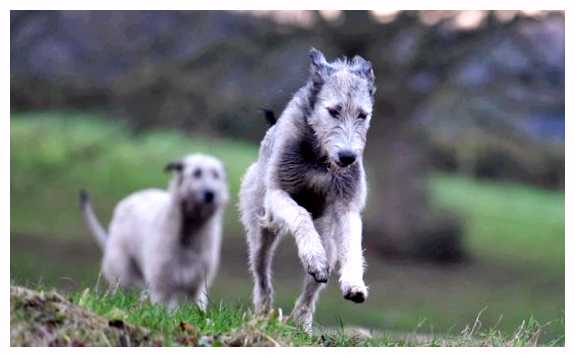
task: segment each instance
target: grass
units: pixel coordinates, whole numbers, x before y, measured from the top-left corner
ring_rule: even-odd
[[[358,325],[405,335],[415,331],[420,334],[461,336],[461,331],[487,306],[481,317],[483,333],[499,331],[507,338],[531,318],[546,322],[540,342],[551,343],[564,335],[564,326],[560,323],[564,309],[564,194],[511,183],[484,182],[462,177],[435,175],[427,181],[434,205],[453,209],[464,218],[466,250],[472,255],[470,261],[464,265],[442,266],[385,261],[376,255],[368,255],[367,281],[370,286],[370,301],[361,305],[344,303],[333,281],[323,295],[315,319],[325,326]],[[55,286],[74,292],[92,286],[97,277],[100,254],[83,224],[76,202],[78,188],[85,187],[91,192],[98,214],[103,222],[107,222],[116,202],[128,193],[146,187],[163,187],[169,178],[161,171],[165,163],[189,152],[202,151],[222,158],[228,170],[232,201],[226,213],[223,261],[212,295],[226,306],[236,307],[236,301],[230,301],[229,291],[233,290],[238,305],[248,306],[251,284],[245,262],[246,253],[235,205],[240,177],[257,154],[257,145],[228,139],[193,137],[174,131],[134,133],[120,123],[83,113],[53,113],[13,114],[11,124],[11,276],[17,284]],[[292,242],[287,240],[274,264],[278,306],[289,312],[302,282]],[[43,261],[42,270],[38,270],[38,261]]]
[[[458,335],[449,337],[441,336],[410,334],[401,336],[381,333],[372,335],[367,332],[357,332],[346,330],[343,324],[334,330],[316,326],[313,335],[308,335],[277,309],[267,316],[255,316],[240,304],[228,305],[216,303],[204,313],[193,305],[186,305],[173,310],[141,300],[136,293],[111,290],[100,292],[88,289],[64,297],[53,291],[41,292],[15,287],[11,289],[11,345],[102,346],[114,345],[127,346],[133,345],[170,346],[315,346],[337,347],[414,346],[537,346],[543,326],[532,318],[522,322],[513,333],[507,335],[496,329],[481,330],[481,314]],[[564,340],[558,339],[547,345],[564,345]]]
[[[564,192],[550,191],[513,183],[498,183],[477,181],[464,177],[437,175],[430,180],[429,188],[438,205],[450,208],[464,216],[468,249],[478,255],[518,261],[530,264],[536,264],[542,269],[549,269],[560,272],[564,271],[565,243],[565,218],[564,213],[565,201]]]
[[[268,319],[255,319],[250,312],[238,304],[234,305],[226,305],[222,303],[216,303],[205,313],[198,309],[193,305],[185,305],[174,311],[169,311],[165,307],[147,302],[140,302],[137,294],[117,291],[110,293],[96,294],[88,289],[73,296],[72,300],[89,309],[110,318],[123,319],[135,325],[142,326],[162,336],[165,344],[172,345],[182,341],[177,337],[184,330],[191,330],[197,337],[193,339],[200,340],[199,336],[210,336],[212,341],[214,336],[227,335],[251,328],[253,333],[258,331],[267,336],[274,336],[267,342],[280,341],[287,341],[282,344],[298,345],[312,345],[317,342],[302,331],[291,324],[284,324],[277,320],[277,314]],[[340,339],[341,344],[351,344],[346,339]]]

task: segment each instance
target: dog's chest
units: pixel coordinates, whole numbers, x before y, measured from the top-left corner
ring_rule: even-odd
[[[299,205],[307,210],[314,219],[321,217],[329,205],[337,200],[345,204],[355,195],[359,180],[359,168],[355,165],[335,173],[328,168],[326,160],[320,156],[310,143],[300,141],[289,146],[282,156],[278,169],[278,178],[281,188],[290,194],[291,198]]]
[[[302,186],[292,191],[288,191],[292,199],[300,206],[306,209],[311,215],[313,219],[317,219],[323,215],[328,204],[328,196],[326,192],[318,192],[317,190],[304,186]]]

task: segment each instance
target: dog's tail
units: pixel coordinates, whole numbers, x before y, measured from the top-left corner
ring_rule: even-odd
[[[85,221],[90,231],[94,236],[98,244],[103,251],[106,245],[107,238],[107,234],[105,230],[98,220],[98,219],[93,209],[91,204],[90,199],[88,192],[82,189],[79,193],[79,202],[82,213]]]
[[[277,121],[277,118],[273,110],[265,108],[260,108],[260,109],[264,114],[266,120],[270,126],[274,126]]]

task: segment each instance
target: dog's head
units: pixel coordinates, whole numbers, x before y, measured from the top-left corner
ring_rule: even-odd
[[[223,164],[217,159],[213,157],[201,154],[193,154],[187,156],[182,159],[168,163],[165,167],[165,171],[174,173],[174,177],[170,184],[170,192],[184,210],[186,215],[196,216],[199,218],[204,218],[212,214],[218,209],[226,205],[229,198],[226,174]]]
[[[317,137],[321,152],[327,156],[331,165],[340,168],[348,167],[355,163],[363,153],[366,141],[366,137],[372,115],[375,89],[375,78],[371,63],[359,56],[355,56],[352,60],[343,59],[328,63],[322,53],[313,48],[310,52],[311,62],[310,74],[311,86],[309,102],[311,111],[308,115],[308,122]]]

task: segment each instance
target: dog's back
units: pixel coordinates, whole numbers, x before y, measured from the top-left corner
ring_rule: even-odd
[[[164,223],[169,205],[170,197],[167,191],[159,189],[145,189],[131,194],[119,202],[114,211],[109,230],[109,245],[120,246],[130,255],[139,261],[142,259],[141,255],[146,244],[151,244],[153,240],[157,239],[164,227]]]

